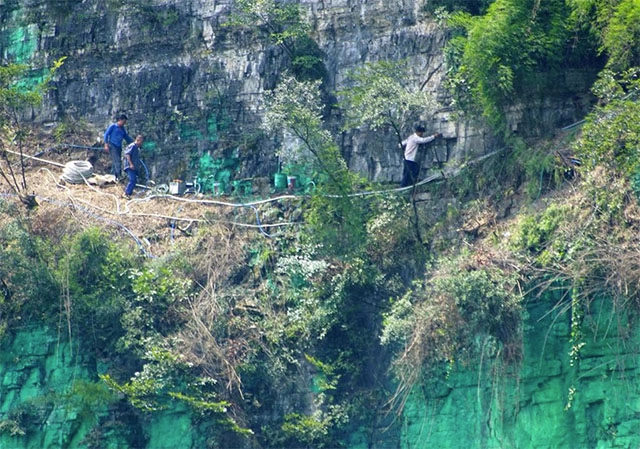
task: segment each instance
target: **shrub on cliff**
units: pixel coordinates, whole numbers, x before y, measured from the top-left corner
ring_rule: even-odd
[[[474,254],[464,252],[456,256],[441,259],[428,274],[424,281],[415,284],[413,289],[395,302],[385,317],[385,325],[382,337],[383,343],[394,346],[397,352],[393,365],[398,384],[395,400],[400,407],[415,384],[425,379],[440,380],[452,364],[459,363],[466,364],[486,358],[499,358],[512,362],[518,362],[521,356],[522,308],[522,294],[519,288],[517,273],[507,259],[501,259],[498,254],[478,252]]]

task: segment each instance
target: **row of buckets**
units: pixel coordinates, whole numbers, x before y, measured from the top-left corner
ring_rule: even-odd
[[[276,173],[274,176],[274,184],[276,192],[285,190],[293,191],[298,188],[296,176],[291,176],[281,173]],[[251,195],[252,186],[251,181],[247,179],[248,180],[235,180],[231,182],[231,191],[237,195]],[[212,182],[212,192],[214,196],[224,195],[226,190],[227,184],[223,182]]]
[[[208,188],[214,196],[219,196],[224,195],[229,192],[236,195],[245,196],[251,195],[252,191],[252,185],[251,180],[247,179],[235,180],[228,183],[221,181],[215,181],[209,184]],[[274,184],[276,192],[286,190],[293,191],[298,188],[297,177],[287,175],[283,173],[276,173],[274,176]],[[182,195],[186,193],[200,193],[200,184],[185,182],[181,180],[174,180],[169,185],[169,193],[176,195]]]
[[[289,176],[283,173],[276,173],[274,176],[274,185],[276,190],[282,190],[286,189],[293,190],[296,188],[296,182],[297,178],[294,176]]]

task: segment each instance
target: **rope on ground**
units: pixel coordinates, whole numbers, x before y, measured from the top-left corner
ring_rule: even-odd
[[[99,207],[88,201],[78,198],[72,197],[72,191],[68,187],[57,182],[53,173],[49,170],[45,168],[41,168],[40,171],[46,171],[51,177],[54,181],[58,187],[63,188],[67,191],[67,196],[72,203],[80,202],[94,209],[110,215],[122,215],[126,213],[126,212],[121,211],[120,202],[117,196],[111,193],[104,192],[91,185],[85,178],[84,182],[87,187],[95,192],[100,195],[105,195],[110,197],[114,200],[116,207],[116,212]],[[129,210],[128,209],[125,203],[125,209]]]
[[[63,173],[61,177],[64,181],[73,184],[78,184],[85,183],[87,178],[91,177],[93,174],[93,167],[91,163],[87,161],[70,161],[64,166]]]
[[[194,199],[158,193],[150,195],[142,199],[133,201],[148,201],[152,199],[159,198],[170,199],[181,202],[217,205],[231,207],[244,207],[255,206],[269,202],[273,202],[285,199],[299,199],[302,197],[298,195],[283,195],[275,197],[245,203],[229,202],[216,200]]]
[[[125,210],[121,210],[119,200],[115,195],[101,191],[90,184],[86,183],[89,188],[101,195],[106,195],[114,198],[116,205],[116,212],[99,207],[88,201],[73,197],[69,188],[65,186],[58,184],[58,186],[67,190],[69,201],[73,203],[79,202],[102,213],[112,215],[120,216],[124,215],[132,217],[145,217],[163,219],[179,222],[200,223],[211,221],[197,218],[181,217],[159,214],[139,213],[131,212],[128,207],[128,203],[145,202],[152,198],[150,197],[139,199],[135,199],[128,201]],[[263,229],[267,228],[280,227],[295,225],[295,222],[291,222],[268,224],[262,223],[257,215],[258,223],[257,225],[232,221],[220,220],[213,220],[217,223],[250,228],[258,228],[263,235],[270,235]],[[184,198],[176,197],[169,195],[156,195],[153,197],[167,197],[172,199],[184,201]],[[56,183],[54,175],[47,168],[41,168],[40,171],[46,171]],[[229,205],[242,205],[237,203],[214,202]],[[207,200],[188,200],[191,202],[207,202]],[[267,200],[254,202],[256,204],[264,203]],[[251,207],[251,204],[245,204],[244,207]]]
[[[71,207],[93,217],[94,218],[100,220],[118,227],[125,231],[136,243],[139,247],[143,254],[147,258],[153,258],[152,254],[146,250],[141,240],[128,228],[123,224],[115,220],[110,219],[94,213],[86,208],[77,205],[73,203],[63,203],[58,201],[43,197],[39,197],[37,198],[55,205]]]
[[[6,152],[23,157],[29,159],[34,160],[45,163],[58,166],[59,167],[64,167],[64,165],[59,163],[43,159],[36,157],[23,154],[6,149],[3,150],[6,151]]]
[[[246,203],[234,203],[212,200],[203,200],[183,198],[172,195],[150,195],[143,199],[130,201],[133,202],[148,201],[155,198],[165,198],[177,201],[199,204],[209,204],[237,208],[250,208],[254,211],[256,218],[257,225],[252,225],[244,223],[232,222],[220,220],[215,220],[216,222],[221,223],[245,227],[257,228],[264,236],[270,238],[275,237],[266,231],[266,228],[273,227],[289,226],[295,224],[294,222],[271,224],[263,224],[260,218],[259,211],[256,206],[257,205],[285,198],[300,198],[293,195],[286,195],[274,198]],[[171,220],[180,220],[187,221],[186,219],[164,216],[156,214],[144,214],[128,213],[132,216],[147,216],[170,219]],[[188,220],[191,221],[204,221],[198,219]]]

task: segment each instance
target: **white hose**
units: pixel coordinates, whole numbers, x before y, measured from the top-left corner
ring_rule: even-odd
[[[65,166],[61,177],[63,180],[72,184],[77,184],[84,183],[86,179],[93,175],[93,167],[90,162],[86,161],[69,161]]]

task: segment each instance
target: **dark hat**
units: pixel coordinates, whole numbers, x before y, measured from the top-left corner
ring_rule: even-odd
[[[128,118],[125,114],[121,114],[116,117],[116,120],[128,120]]]
[[[425,132],[426,128],[421,124],[416,124],[414,127],[414,131],[417,132]]]

